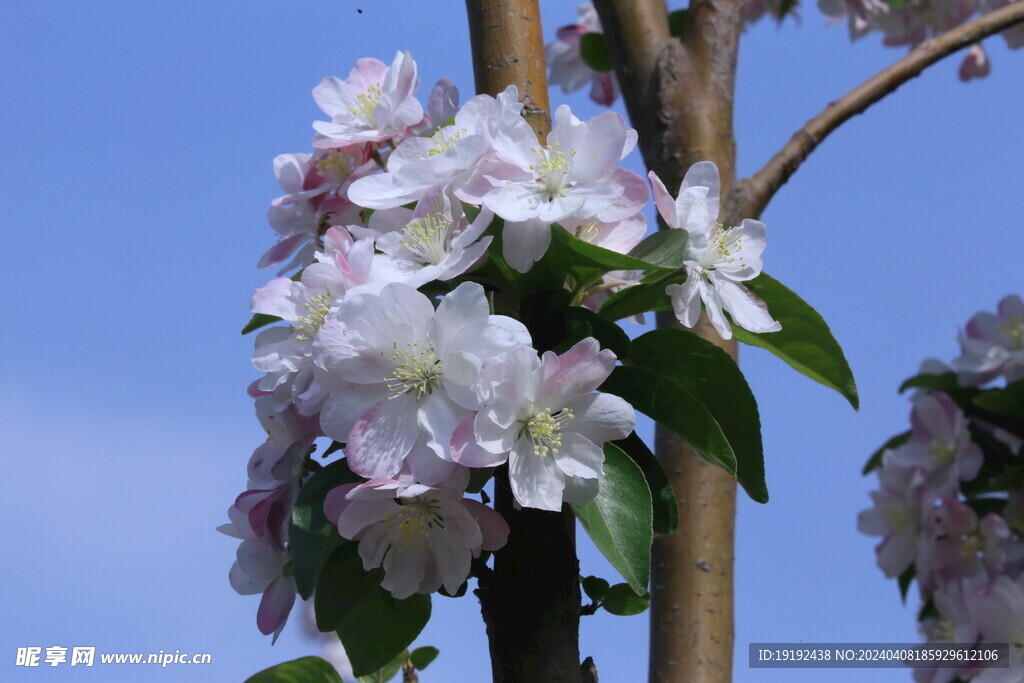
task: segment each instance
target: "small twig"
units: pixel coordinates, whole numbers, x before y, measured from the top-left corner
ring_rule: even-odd
[[[414,665],[411,660],[407,659],[403,664],[402,668],[403,674],[403,683],[418,683],[419,679]]]
[[[739,209],[737,215],[757,217],[778,190],[818,145],[839,126],[921,73],[924,69],[959,50],[1024,21],[1024,2],[1014,2],[969,22],[921,44],[904,57],[866,81],[855,89],[829,105],[819,114],[806,123],[764,167],[752,176],[739,183],[734,191],[731,204]]]

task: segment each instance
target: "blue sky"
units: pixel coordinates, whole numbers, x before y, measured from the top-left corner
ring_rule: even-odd
[[[195,1],[80,3],[43,0],[0,6],[0,128],[8,161],[0,170],[7,193],[4,215],[4,352],[0,358],[0,418],[7,470],[0,529],[7,551],[0,569],[4,614],[0,621],[2,680],[235,681],[273,663],[315,651],[294,620],[275,647],[255,629],[256,599],[236,596],[226,582],[236,543],[214,532],[245,480],[245,461],[262,436],[243,389],[256,376],[248,361],[252,339],[239,336],[252,290],[271,276],[254,265],[273,237],[264,212],[277,191],[270,164],[277,153],[306,151],[318,111],[309,92],[324,75],[346,75],[355,59],[409,49],[419,63],[423,95],[441,75],[453,78],[467,98],[473,87],[463,4],[385,0]],[[818,308],[844,346],[861,388],[861,412],[759,350],[742,349],[742,364],[761,406],[771,503],[740,502],[737,535],[737,681],[818,681],[820,672],[747,670],[746,644],[753,641],[915,641],[914,619],[874,564],[873,541],[855,533],[855,518],[873,484],[858,474],[868,453],[907,422],[908,407],[895,388],[926,357],[952,358],[958,324],[1020,287],[1020,227],[1024,102],[1021,56],[990,39],[993,73],[985,82],[958,83],[956,58],[940,64],[841,129],[811,157],[762,216],[770,231],[765,268]],[[850,46],[844,26],[829,27],[815,7],[805,7],[802,22],[762,23],[743,37],[736,120],[741,174],[755,171],[807,118],[901,54],[872,37]],[[485,681],[487,645],[476,601],[436,598],[434,617],[420,641],[442,649],[423,681]],[[604,681],[646,681],[646,615],[628,618],[599,614],[583,621],[581,652],[595,656]],[[105,652],[210,652],[209,666],[22,669],[13,666],[17,646],[92,645]],[[902,671],[830,671],[829,681],[910,680]],[[572,2],[545,2],[546,35],[575,16]],[[612,571],[581,538],[583,571],[613,578]],[[581,93],[564,99],[582,117],[599,112]]]

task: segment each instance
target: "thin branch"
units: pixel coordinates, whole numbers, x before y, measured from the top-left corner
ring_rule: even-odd
[[[931,65],[963,48],[1024,21],[1024,2],[1014,2],[1002,8],[971,21],[921,44],[904,57],[831,104],[823,111],[805,124],[775,156],[758,172],[741,182],[734,191],[734,205],[740,208],[738,215],[757,218],[777,191],[790,177],[817,146],[840,125],[892,92]]]

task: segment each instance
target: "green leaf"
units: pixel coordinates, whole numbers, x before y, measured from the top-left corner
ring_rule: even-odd
[[[623,583],[611,586],[602,602],[602,607],[612,614],[620,616],[629,616],[639,614],[647,610],[649,606],[650,597],[646,590],[639,595],[627,584]]]
[[[281,317],[266,314],[256,313],[252,317],[248,323],[242,329],[241,334],[244,335],[263,327],[281,321]]]
[[[638,410],[661,424],[679,438],[687,442],[704,458],[722,467],[734,477],[737,471],[737,458],[721,427],[714,417],[694,395],[671,380],[654,371],[628,366],[617,366],[598,390],[620,396]]]
[[[435,647],[429,646],[422,646],[412,651],[410,658],[415,668],[420,671],[426,669],[430,663],[434,661],[439,654],[439,650]]]
[[[602,349],[611,349],[619,359],[628,356],[631,342],[627,334],[616,324],[586,308],[579,306],[574,306],[566,310],[565,315],[567,338],[555,349],[559,352],[566,351],[578,342],[587,337],[596,338]]]
[[[589,576],[582,579],[581,583],[584,593],[592,600],[596,602],[602,600],[610,587],[609,582],[601,578],[593,576]]]
[[[681,39],[690,22],[690,13],[688,9],[680,9],[669,13],[668,17],[669,21],[670,35]]]
[[[332,490],[344,484],[363,482],[361,478],[351,472],[345,460],[339,460],[328,465],[313,475],[300,490],[291,514],[289,533],[289,550],[297,588],[301,598],[308,599],[312,595],[320,568],[332,544],[328,542],[334,537],[337,542],[343,542],[323,513],[324,498]]]
[[[279,664],[259,672],[248,678],[244,683],[342,683],[342,679],[332,665],[322,658],[313,656],[308,656]]]
[[[855,410],[859,408],[859,399],[854,377],[841,348],[834,338],[822,317],[796,294],[764,273],[744,283],[750,291],[765,302],[771,315],[782,324],[781,332],[756,334],[734,325],[733,330],[735,337],[744,343],[766,349],[806,376],[838,392],[847,399]]]
[[[906,603],[906,596],[910,586],[916,575],[916,566],[912,564],[898,576],[898,583],[901,595],[901,599],[904,604]]]
[[[604,466],[605,475],[596,498],[586,504],[573,507],[575,514],[597,547],[639,595],[646,591],[650,573],[650,554],[653,537],[651,496],[640,468],[618,447],[607,442],[604,446],[605,461]]]
[[[408,650],[403,650],[384,666],[372,674],[357,677],[358,683],[385,683],[393,678],[402,668],[404,664],[410,656]]]
[[[673,490],[660,463],[637,433],[633,432],[624,439],[613,442],[625,452],[641,468],[652,495],[653,519],[653,529],[657,534],[672,534],[678,526],[678,504]]]
[[[531,332],[534,347],[539,351],[553,350],[559,353],[566,351],[584,338],[595,337],[603,348],[611,349],[620,358],[628,355],[630,341],[628,335],[618,326],[586,308],[570,305],[571,294],[563,288],[536,291],[522,299],[519,318]]]
[[[909,430],[894,436],[887,441],[870,456],[862,471],[862,475],[867,475],[882,464],[882,458],[884,453],[888,450],[895,449],[907,442],[913,432]]]
[[[920,374],[910,377],[901,384],[898,391],[902,394],[908,389],[917,388],[942,391],[946,393],[950,393],[960,389],[956,373],[950,372],[937,374]]]
[[[600,247],[579,239],[555,223],[552,227],[552,239],[546,254],[532,269],[529,275],[534,275],[533,270],[548,274],[553,273],[563,278],[567,275],[573,280],[577,291],[595,280],[605,273],[617,270],[637,270],[646,271],[657,268],[645,261]]]
[[[314,597],[317,626],[321,631],[336,630],[351,662],[354,675],[363,676],[379,670],[410,645],[423,629],[430,617],[431,604],[429,595],[417,594],[398,601],[379,585],[384,573],[380,568],[365,572],[355,543],[345,543],[336,548],[321,570]]]
[[[709,341],[692,332],[676,329],[662,329],[649,332],[635,339],[631,345],[630,355],[624,362],[633,367],[638,367],[660,375],[691,394],[714,418],[728,442],[736,461],[736,477],[753,500],[763,503],[768,502],[759,414],[756,400],[736,362],[724,351]]]
[[[777,20],[781,22],[795,7],[797,3],[797,0],[781,0],[774,15]]]
[[[480,493],[486,485],[493,475],[496,467],[488,467],[486,468],[470,468],[470,477],[467,485],[466,492],[471,494]]]
[[[666,285],[675,284],[684,280],[684,276],[680,275],[675,277],[669,276],[648,284],[640,284],[625,288],[612,295],[600,308],[600,314],[609,320],[614,321],[647,312],[672,311],[671,297],[665,292]]]
[[[974,397],[973,405],[980,410],[985,419],[998,426],[1018,434],[1024,432],[1024,379],[1008,384],[1005,388],[986,390]]]
[[[686,230],[680,229],[667,229],[657,231],[648,236],[629,252],[629,256],[636,258],[658,267],[676,270],[683,267],[688,234]]]
[[[602,33],[590,32],[580,36],[580,54],[586,65],[595,71],[606,72],[614,70],[614,62],[609,51],[606,38]]]

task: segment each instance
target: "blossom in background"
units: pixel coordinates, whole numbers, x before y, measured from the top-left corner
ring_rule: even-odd
[[[960,373],[960,383],[979,386],[1003,375],[1009,383],[1024,378],[1024,303],[1018,295],[1009,295],[999,302],[996,313],[980,312],[971,318],[960,338],[961,356],[953,360],[953,364]]]
[[[888,578],[898,577],[913,562],[916,555],[918,536],[921,526],[923,483],[923,473],[919,468],[901,467],[891,462],[891,454],[887,452],[883,457],[883,465],[878,471],[880,490],[870,492],[875,507],[861,512],[858,517],[857,530],[869,536],[882,536],[882,541],[876,548],[878,563]]]
[[[452,431],[480,405],[474,387],[482,362],[532,340],[523,324],[505,316],[491,315],[482,285],[466,282],[445,296],[435,311],[430,299],[407,285],[393,282],[376,294],[356,294],[341,304],[336,317],[326,323],[314,343],[314,361],[320,370],[319,381],[330,394],[321,412],[321,425],[327,436],[348,444],[346,451],[352,471],[366,478],[396,476],[407,462],[419,482],[435,485],[450,476],[454,466],[448,449]]]
[[[911,414],[912,434],[907,443],[891,452],[890,462],[905,467],[919,467],[925,472],[928,485],[938,495],[951,495],[958,489],[959,481],[970,481],[976,477],[983,461],[983,455],[979,446],[971,441],[967,419],[955,403],[947,394],[939,392],[917,394],[913,399],[914,407]]]
[[[547,351],[540,359],[534,349],[524,346],[487,362],[481,374],[480,391],[484,406],[478,413],[461,424],[452,439],[453,457],[458,463],[474,467],[493,467],[508,461],[510,484],[516,500],[521,506],[560,511],[563,501],[581,505],[597,495],[599,481],[603,476],[603,443],[626,437],[632,431],[636,414],[627,402],[617,396],[594,392],[613,370],[617,358],[610,350],[601,350],[596,339],[587,338],[560,355]]]
[[[318,134],[312,143],[318,149],[338,148],[361,142],[378,142],[404,133],[407,128],[421,122],[424,114],[422,106],[413,95],[419,84],[416,64],[408,52],[397,52],[390,67],[377,59],[365,58],[358,60],[345,82],[333,76],[325,78],[313,91],[315,102],[332,120],[314,122],[313,126]]]
[[[563,93],[569,94],[578,90],[587,84],[591,84],[589,95],[594,102],[606,106],[611,106],[619,94],[614,72],[597,72],[587,65],[582,56],[580,48],[581,37],[588,33],[602,33],[599,16],[592,3],[586,2],[577,7],[578,23],[564,26],[557,30],[556,40],[546,45],[546,61],[549,67],[549,84],[560,86]]]
[[[328,494],[324,504],[324,514],[337,528],[342,537],[359,541],[358,550],[366,571],[383,565],[386,577],[380,584],[398,600],[416,593],[432,593],[443,586],[451,594],[455,594],[469,575],[471,560],[483,550],[494,551],[506,545],[509,529],[501,514],[477,501],[463,498],[463,492],[469,480],[468,470],[460,467],[450,479],[435,487],[418,484],[408,475],[397,479],[376,478],[359,485],[351,484],[338,487]]]
[[[874,30],[884,35],[883,44],[887,46],[904,46],[915,47],[926,40],[946,32],[976,17],[996,10],[1015,0],[913,0],[903,3],[890,3],[883,0],[818,0],[819,10],[835,21],[848,20],[851,39],[858,39]],[[986,76],[991,72],[989,59],[981,44],[974,44],[966,52],[958,72],[960,80],[965,81]],[[1001,32],[1010,50],[1024,47],[1024,27],[1018,25]]]
[[[762,268],[762,253],[766,245],[766,227],[759,221],[745,218],[739,227],[727,228],[718,222],[720,185],[717,166],[710,162],[699,162],[687,171],[676,198],[672,198],[662,182],[652,170],[649,175],[654,188],[654,197],[659,212],[670,228],[685,229],[688,233],[684,263],[687,273],[686,282],[667,286],[666,291],[671,297],[676,318],[686,327],[694,327],[699,319],[702,303],[713,326],[724,340],[732,337],[731,326],[722,311],[728,312],[736,325],[755,333],[777,332],[782,326],[772,318],[764,303],[740,284],[759,275]]]

